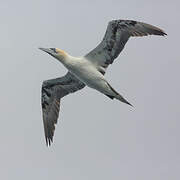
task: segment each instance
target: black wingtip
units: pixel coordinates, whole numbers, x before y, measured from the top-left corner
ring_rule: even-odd
[[[50,147],[53,142],[53,139],[51,138],[46,137],[46,146],[49,147]]]
[[[155,29],[153,33],[155,34],[153,35],[165,36],[168,34],[166,33],[161,29]]]
[[[168,34],[163,31],[165,37],[165,35],[166,35]]]
[[[168,34],[163,31],[161,31],[160,35],[163,36],[168,36],[166,35]]]

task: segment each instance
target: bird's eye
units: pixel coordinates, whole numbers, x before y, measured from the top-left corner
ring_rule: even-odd
[[[55,53],[57,53],[55,48],[49,48]]]

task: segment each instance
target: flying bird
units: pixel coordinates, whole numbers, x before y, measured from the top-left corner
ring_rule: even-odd
[[[132,106],[128,101],[111,86],[105,78],[105,74],[108,66],[115,60],[123,49],[126,43],[130,37],[138,36],[157,35],[163,36],[167,35],[164,31],[157,27],[141,22],[130,20],[113,20],[108,23],[106,32],[103,39],[97,47],[84,56],[80,57],[74,57],[70,55],[66,52],[60,49],[56,48],[38,48],[47,53],[55,58],[63,64],[68,70],[67,74],[62,77],[54,79],[43,81],[42,88],[42,107],[44,128],[46,143],[48,147],[53,141],[53,137],[56,123],[59,115],[60,105],[61,98],[71,93],[73,93],[84,88],[86,86],[94,89],[100,92],[105,95],[111,99],[116,99],[122,102]]]

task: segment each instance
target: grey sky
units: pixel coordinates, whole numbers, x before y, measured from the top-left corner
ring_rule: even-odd
[[[83,1],[33,0],[29,1],[19,0],[14,1],[6,0],[1,0],[0,5],[0,37],[1,41],[0,46],[0,74],[1,90],[0,97],[1,115],[0,138],[1,143],[0,154],[0,179],[7,180],[33,179],[74,180],[115,180],[119,179],[128,180],[179,180],[180,160],[180,133],[179,129],[180,125],[180,88],[179,79],[180,75],[179,44],[180,15],[179,10],[180,4],[178,0],[169,1],[159,0],[146,1],[142,0],[136,1],[129,0],[123,1]],[[74,94],[63,98],[59,121],[57,126],[53,145],[49,148],[45,147],[40,101],[40,93],[42,81],[64,75],[66,69],[54,59],[36,48],[41,47],[58,47],[75,56],[80,56],[85,54],[97,45],[104,35],[108,21],[113,19],[131,19],[146,22],[164,29],[168,36],[164,37],[153,36],[141,38],[131,38],[123,51],[113,65],[109,67],[106,77],[115,89],[127,98],[127,100],[136,107],[132,108],[115,100],[113,101],[92,89],[86,88]]]

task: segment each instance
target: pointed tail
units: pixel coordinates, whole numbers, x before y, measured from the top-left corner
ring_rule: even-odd
[[[124,97],[123,99],[123,95],[122,97],[119,93],[118,95],[114,97],[119,100],[120,100],[120,101],[129,105],[133,107],[133,105],[128,102]]]
[[[107,83],[110,88],[116,95],[109,98],[111,98],[111,99],[115,98],[121,101],[122,102],[127,104],[133,107],[133,105],[128,102],[124,97],[123,99],[123,96],[118,93],[118,92],[113,89],[109,83]],[[108,95],[108,97],[109,97],[109,96]]]

